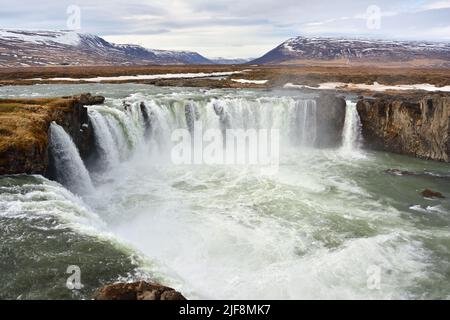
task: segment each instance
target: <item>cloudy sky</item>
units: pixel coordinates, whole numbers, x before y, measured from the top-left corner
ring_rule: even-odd
[[[339,36],[450,41],[450,0],[368,0],[315,0],[311,1],[295,0],[130,0],[126,1],[106,0],[42,0],[38,1],[22,0],[0,0],[0,28],[29,29],[67,29],[67,22],[75,20],[69,18],[74,11],[67,12],[71,5],[76,5],[80,10],[81,32],[94,33],[116,43],[132,43],[151,48],[186,50],[193,50],[209,57],[258,57],[285,40],[300,35]]]

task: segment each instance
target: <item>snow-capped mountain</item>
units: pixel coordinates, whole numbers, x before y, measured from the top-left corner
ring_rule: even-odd
[[[261,57],[252,61],[251,63],[262,64],[279,64],[300,63],[306,60],[338,60],[342,59],[350,62],[407,62],[415,61],[419,64],[421,60],[433,61],[437,64],[446,64],[450,63],[450,43],[439,43],[429,42],[407,41],[374,40],[360,39],[350,39],[319,37],[308,38],[306,37],[298,37],[287,40]]]
[[[136,45],[122,45],[110,43],[98,36],[70,31],[39,31],[5,30],[0,29],[0,67],[38,66],[55,65],[134,65],[157,64],[212,64],[213,62],[195,52],[183,51],[153,50]]]

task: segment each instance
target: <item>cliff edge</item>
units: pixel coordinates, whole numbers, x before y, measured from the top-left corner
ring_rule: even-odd
[[[104,103],[104,97],[82,94],[78,96],[55,98],[19,99],[0,99],[0,175],[21,173],[45,175],[48,165],[48,132],[50,124],[54,121],[63,127],[70,135],[79,149],[82,156],[87,156],[90,151],[93,136],[85,106]]]
[[[372,97],[360,99],[357,104],[357,109],[361,120],[363,137],[365,141],[365,145],[369,148],[414,156],[419,158],[449,162],[450,158],[450,94],[446,93],[420,94],[416,93],[399,95],[377,94]]]

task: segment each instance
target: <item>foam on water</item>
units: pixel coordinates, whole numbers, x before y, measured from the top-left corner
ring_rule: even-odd
[[[50,127],[50,142],[49,151],[53,159],[57,178],[61,183],[74,193],[81,195],[93,192],[93,185],[89,173],[86,168],[76,146],[70,137],[61,126],[53,122]]]
[[[314,150],[314,140],[319,136],[315,102],[308,97],[278,96],[249,92],[179,90],[150,92],[142,91],[117,98],[108,98],[105,105],[88,107],[99,149],[105,154],[99,161],[113,161],[110,170],[103,171],[93,194],[83,199],[87,204],[57,184],[46,180],[41,183],[0,187],[0,211],[3,218],[20,217],[31,219],[47,215],[66,221],[72,229],[82,232],[84,227],[100,234],[109,234],[111,242],[134,247],[127,253],[145,257],[149,261],[142,263],[152,275],[158,275],[163,283],[174,286],[189,298],[278,299],[337,299],[442,298],[448,296],[449,280],[447,275],[449,251],[446,247],[449,205],[444,199],[432,205],[418,201],[414,183],[434,177],[394,177],[383,173],[388,164],[436,168],[437,175],[445,175],[444,168],[435,164],[411,163],[404,159],[387,159],[380,155],[361,151],[359,144],[359,121],[354,103],[348,102],[341,149]],[[256,168],[237,166],[176,166],[170,163],[171,133],[175,128],[188,128],[192,119],[202,122],[204,128],[267,128],[280,129],[282,147],[279,172],[267,176]],[[379,270],[380,288],[371,288],[369,284],[373,270]],[[56,143],[57,150],[72,150],[72,143]],[[66,133],[52,127],[60,139]],[[436,178],[435,187],[441,186],[443,178]],[[397,179],[418,179],[409,184]],[[61,164],[68,156],[60,156]],[[62,167],[72,169],[73,164]],[[149,118],[144,117],[142,107]]]

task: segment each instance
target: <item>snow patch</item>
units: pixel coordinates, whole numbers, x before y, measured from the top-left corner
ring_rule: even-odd
[[[19,31],[0,29],[0,38],[12,41],[19,41],[40,44],[58,43],[59,44],[77,46],[80,42],[80,36],[78,33],[71,31]]]
[[[450,86],[437,87],[437,86],[430,84],[422,84],[400,85],[383,85],[376,82],[372,84],[358,84],[338,82],[328,82],[320,84],[316,87],[305,85],[298,85],[290,83],[285,83],[284,88],[310,89],[323,90],[350,89],[353,90],[367,90],[379,92],[390,90],[406,91],[411,90],[420,90],[432,92],[437,91],[450,92]]]
[[[239,79],[231,79],[231,81],[244,84],[264,84],[268,82],[268,80],[255,80]]]
[[[216,77],[227,76],[243,72],[241,71],[232,71],[230,72],[223,72],[201,73],[179,73],[163,74],[143,75],[125,76],[105,77],[83,78],[51,78],[47,79],[39,78],[33,78],[28,80],[40,81],[42,80],[59,81],[83,81],[90,82],[113,81],[143,80],[168,79],[191,78]]]

